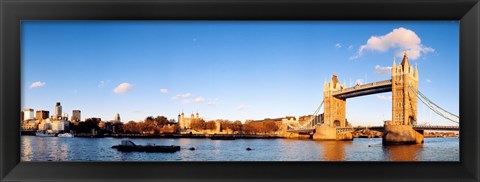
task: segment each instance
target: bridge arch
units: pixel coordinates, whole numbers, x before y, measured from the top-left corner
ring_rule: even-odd
[[[335,120],[333,123],[333,125],[335,128],[340,127],[341,127],[341,122],[339,120]]]

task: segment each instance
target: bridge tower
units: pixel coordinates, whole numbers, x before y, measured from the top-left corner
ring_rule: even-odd
[[[332,127],[346,127],[346,99],[342,99],[334,97],[332,94],[335,91],[342,90],[346,88],[346,84],[345,82],[342,86],[339,82],[336,74],[334,74],[331,79],[329,83],[325,82],[324,85],[324,123],[329,126]]]
[[[392,67],[392,121],[391,125],[413,125],[417,120],[417,105],[418,101],[417,97],[413,91],[409,87],[409,85],[416,91],[418,92],[418,69],[410,66],[406,52],[405,53],[402,62],[398,65],[396,65],[395,58],[394,59]]]
[[[418,69],[411,66],[408,61],[408,57],[405,52],[402,62],[397,66],[394,58],[392,69],[392,121],[384,123],[384,132],[382,138],[382,144],[406,144],[417,143],[415,144],[423,143],[424,139],[423,132],[419,132],[413,129],[413,126],[417,120],[417,102],[418,100],[416,94],[409,88],[411,87],[418,93]]]
[[[334,92],[346,89],[346,82],[342,86],[339,82],[336,74],[334,74],[329,82],[324,82],[324,120],[323,118],[324,124],[315,128],[314,136],[312,136],[313,140],[353,140],[352,132],[341,132],[337,131],[338,127],[347,127],[346,114],[346,98],[338,98],[333,95]]]

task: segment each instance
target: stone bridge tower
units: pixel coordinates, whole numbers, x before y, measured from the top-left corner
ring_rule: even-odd
[[[329,83],[325,82],[324,85],[324,123],[329,126],[332,127],[346,127],[346,99],[340,99],[333,96],[331,95],[335,91],[342,90],[346,88],[346,84],[345,82],[342,86],[339,82],[336,74],[334,74],[331,79]]]
[[[394,59],[392,67],[392,123],[389,125],[410,125],[414,124],[417,120],[417,103],[418,99],[414,92],[409,88],[409,84],[415,91],[418,91],[418,69],[410,66],[406,52],[405,53],[402,62],[398,65],[396,65],[395,58]]]

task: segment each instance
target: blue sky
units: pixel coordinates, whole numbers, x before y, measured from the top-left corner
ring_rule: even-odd
[[[401,52],[408,48],[411,65],[419,65],[419,90],[440,106],[455,114],[459,114],[459,25],[457,21],[389,21],[381,22],[275,21],[71,21],[23,21],[22,26],[22,106],[36,109],[53,110],[56,101],[62,102],[64,112],[70,114],[73,109],[82,109],[82,118],[99,117],[105,120],[113,119],[115,113],[120,113],[123,121],[141,120],[150,115],[162,115],[175,119],[180,111],[188,115],[198,111],[206,120],[220,118],[233,120],[258,119],[312,114],[323,98],[323,83],[336,73],[342,83],[346,82],[348,87],[356,82],[372,82],[390,79],[390,73],[384,71],[392,65],[392,58],[397,55],[397,64],[401,61]],[[391,118],[391,94],[385,93],[347,99],[347,119],[354,125],[381,125],[383,120]],[[432,124],[450,125],[454,123],[443,119],[432,112],[423,104],[419,104],[419,123],[435,120]]]

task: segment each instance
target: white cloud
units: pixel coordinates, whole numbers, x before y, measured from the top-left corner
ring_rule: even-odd
[[[174,100],[184,99],[187,98],[191,96],[191,93],[186,93],[182,94],[178,94],[175,96],[171,98]]]
[[[377,95],[377,98],[381,100],[392,100],[392,96],[382,95]]]
[[[46,84],[47,83],[40,81],[36,81],[38,82],[33,82],[35,83],[30,84],[30,89],[41,87],[45,86]]]
[[[404,51],[406,51],[410,59],[415,60],[419,58],[423,54],[436,51],[433,48],[425,46],[421,44],[421,40],[415,32],[411,30],[400,27],[387,34],[380,36],[371,36],[367,41],[367,43],[359,47],[358,52],[353,56],[349,59],[356,59],[362,56],[366,51],[370,51],[385,52],[391,49],[394,49],[397,56],[402,56]]]
[[[207,102],[207,105],[212,106],[220,104],[219,103],[219,99],[217,98],[213,99],[212,99]]]
[[[427,84],[428,83],[431,83],[431,80],[430,79],[426,79]]]
[[[392,67],[383,67],[379,65],[376,65],[375,68],[375,73],[377,74],[386,75],[390,75],[391,73],[391,71]]]
[[[352,50],[353,49],[353,45],[349,45],[348,50]]]
[[[168,93],[168,89],[167,88],[164,88],[160,89],[160,91],[163,95],[164,94]]]
[[[239,110],[243,110],[247,108],[247,106],[243,104],[239,104],[241,105],[237,106],[236,110],[241,111]]]
[[[204,97],[200,96],[196,97],[192,99],[189,98],[193,95],[190,93],[185,93],[183,94],[177,94],[176,96],[172,97],[172,100],[181,100],[181,102],[185,104],[196,103],[201,103],[206,101],[206,99]]]
[[[335,46],[337,49],[342,47],[340,43],[336,43],[338,44],[335,44]]]
[[[201,97],[196,97],[196,98],[191,100],[190,102],[193,103],[198,103],[206,101],[205,100],[205,98]]]
[[[129,83],[124,82],[124,83],[119,84],[113,91],[118,94],[120,93],[124,93],[127,92],[132,89],[133,85],[132,85]]]

